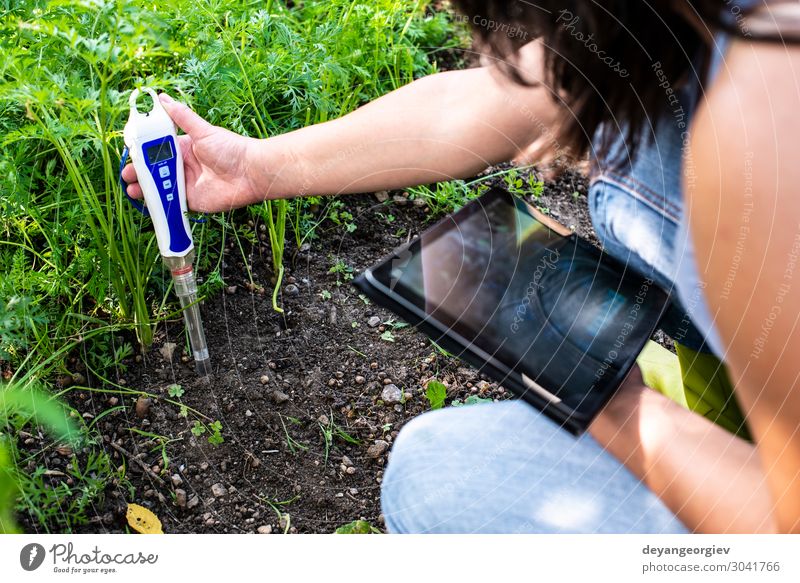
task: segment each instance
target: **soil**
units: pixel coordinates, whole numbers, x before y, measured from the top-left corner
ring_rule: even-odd
[[[286,250],[286,272],[279,301],[285,313],[274,312],[270,296],[272,271],[268,243],[257,242],[246,249],[256,287],[251,284],[239,248],[226,248],[222,274],[226,288],[201,306],[215,374],[208,379],[198,377],[186,355],[182,319],[159,328],[152,348],[130,359],[122,382],[132,394],[106,393],[97,378],[86,381],[100,392],[75,390],[68,394],[72,405],[87,419],[94,419],[115,466],[125,465],[128,483],[110,484],[87,525],[77,527],[77,532],[125,532],[125,503],[134,502],[154,510],[169,533],[202,532],[333,532],[336,528],[361,518],[381,530],[380,485],[389,448],[405,422],[431,408],[424,395],[427,382],[433,378],[448,386],[447,405],[472,395],[498,400],[510,397],[504,389],[457,360],[442,354],[429,340],[368,301],[348,282],[352,275],[369,266],[434,222],[427,209],[401,192],[384,193],[341,197],[357,228],[351,232],[326,220],[318,229],[318,238],[299,249],[289,241]],[[567,173],[545,187],[544,193],[532,202],[585,237],[596,241],[588,216],[585,179],[577,173]],[[198,436],[191,431],[197,415],[182,416],[179,402],[222,425],[223,444],[209,444],[210,429]],[[45,461],[57,474],[46,478],[56,487],[71,451],[55,451]],[[403,394],[401,403],[384,403],[384,388]],[[42,527],[22,516],[25,530],[33,533]],[[185,391],[181,397],[171,397],[167,390],[176,383]],[[335,264],[348,266],[344,272],[330,272]],[[170,358],[168,342],[178,345]],[[334,432],[326,447],[325,431]]]

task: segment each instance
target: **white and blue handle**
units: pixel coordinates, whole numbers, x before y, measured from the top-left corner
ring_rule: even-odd
[[[136,172],[139,184],[143,192],[147,210],[152,220],[160,252],[163,257],[183,257],[194,249],[188,220],[183,160],[177,138],[175,125],[159,101],[155,92],[149,88],[141,88],[152,97],[153,108],[149,113],[138,112],[137,101],[140,90],[135,88],[129,99],[130,114],[123,133],[125,143]]]

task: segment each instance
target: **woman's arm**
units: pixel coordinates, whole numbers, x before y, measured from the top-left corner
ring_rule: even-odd
[[[734,42],[726,59],[726,67],[710,92],[695,125],[691,156],[696,164],[698,181],[695,189],[688,192],[691,230],[694,238],[699,271],[706,284],[706,296],[728,354],[724,355],[736,385],[736,396],[745,411],[769,489],[770,509],[779,532],[800,532],[800,291],[800,88],[800,47],[785,47],[775,44]]]
[[[562,110],[543,84],[530,87],[514,84],[493,66],[436,74],[414,82],[380,98],[339,119],[263,140],[246,138],[210,124],[179,103],[161,98],[166,110],[187,135],[180,138],[186,165],[188,203],[193,210],[212,212],[246,205],[268,198],[363,192],[394,188],[470,176],[495,163],[509,160],[534,141],[552,139]],[[524,48],[519,64],[531,82],[542,78],[541,46],[536,42]],[[124,172],[131,196],[142,196],[131,165]]]
[[[273,138],[263,143],[261,168],[268,169],[264,180],[270,197],[295,195],[366,192],[471,176],[493,164],[511,159],[521,150],[554,128],[560,111],[547,89],[541,85],[531,88],[517,85],[505,78],[493,66],[436,74],[419,80],[382,97],[341,118]],[[536,73],[539,63],[537,44],[529,48],[528,66]],[[273,177],[272,171],[287,154],[292,161]]]
[[[761,467],[754,447],[704,418],[683,408],[660,394],[644,386],[637,369],[590,427],[591,434],[662,500],[688,528],[696,532],[717,533],[740,532],[744,533],[771,532],[774,528],[770,515],[770,499]]]

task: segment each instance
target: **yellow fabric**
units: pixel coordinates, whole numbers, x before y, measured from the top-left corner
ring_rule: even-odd
[[[651,340],[647,343],[637,359],[637,363],[641,370],[645,384],[684,407],[689,408],[684,391],[679,360],[677,356],[662,346]]]
[[[734,390],[725,366],[715,355],[708,353],[700,353],[676,343],[676,350],[681,369],[685,395],[689,408],[743,438],[750,439],[743,415],[734,397]]]
[[[712,354],[697,352],[675,342],[676,355],[653,341],[649,341],[637,359],[637,363],[641,369],[645,384],[679,404],[706,417],[731,432],[745,439],[750,439],[743,415],[733,395],[733,387],[723,363]]]

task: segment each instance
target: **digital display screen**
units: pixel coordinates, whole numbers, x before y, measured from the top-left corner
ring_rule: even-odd
[[[145,153],[150,164],[153,164],[174,158],[174,154],[172,148],[171,140],[164,140],[163,142],[147,148]]]
[[[640,278],[617,263],[602,257],[600,251],[575,236],[564,237],[536,219],[527,203],[506,193],[484,197],[422,234],[417,241],[373,270],[375,278],[426,315],[498,360],[554,401],[571,409],[593,415],[605,401],[622,369],[636,357],[655,327],[667,298],[651,281]]]

